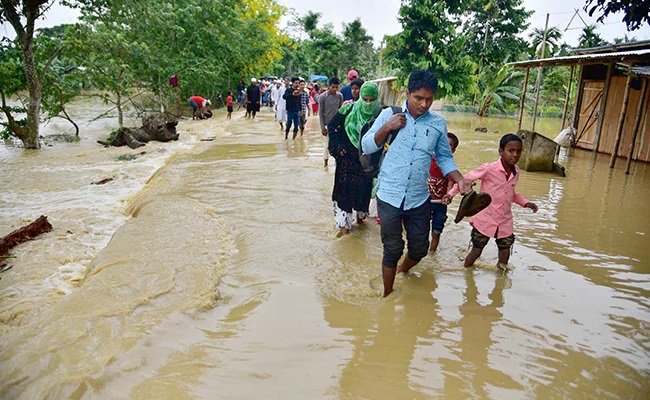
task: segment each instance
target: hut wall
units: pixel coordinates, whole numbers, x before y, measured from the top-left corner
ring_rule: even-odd
[[[585,80],[583,84],[583,94],[577,129],[577,139],[578,137],[577,147],[590,150],[593,148],[593,143],[595,138],[596,122],[600,103],[597,99],[603,91],[604,85],[604,81]]]
[[[600,140],[599,152],[611,154],[615,145],[617,127],[622,106],[626,80],[626,76],[613,76],[610,86]],[[602,92],[604,85],[604,81],[585,81],[583,99],[578,126],[578,137],[580,137],[576,147],[592,150],[595,134],[597,113],[602,100],[593,102],[594,98]],[[632,136],[637,107],[640,100],[641,91],[637,89],[631,89],[618,155],[626,158]],[[633,158],[644,161],[650,161],[650,141],[649,134],[650,124],[647,120],[650,108],[648,99],[646,99],[645,109],[642,113],[642,119],[637,138],[637,142]],[[650,98],[650,93],[645,95]]]
[[[397,89],[395,85],[396,79],[381,79],[373,81],[378,84],[380,91],[380,103],[387,106],[394,105],[401,105],[405,99],[404,90]]]

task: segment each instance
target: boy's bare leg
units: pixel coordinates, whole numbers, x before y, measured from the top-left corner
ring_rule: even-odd
[[[403,260],[400,264],[397,269],[397,273],[403,272],[406,273],[413,267],[418,264],[419,261],[415,261],[411,259],[408,255],[406,255]]]
[[[391,268],[382,266],[382,274],[384,289],[383,297],[387,297],[393,290],[393,285],[395,278],[396,272],[396,268]]]
[[[472,248],[470,252],[465,259],[464,264],[465,267],[472,267],[474,263],[480,256],[482,252],[482,249],[481,249],[473,247]]]
[[[506,248],[508,249],[499,249],[498,254],[498,263],[507,266],[509,260],[510,254],[510,248]]]
[[[440,238],[440,234],[436,233],[432,233],[431,236],[431,242],[429,251],[432,252],[436,252],[439,242]]]

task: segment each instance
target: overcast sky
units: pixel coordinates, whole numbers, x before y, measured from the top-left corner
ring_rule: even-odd
[[[276,0],[281,4],[296,11],[297,15],[303,15],[310,10],[323,14],[321,18],[322,23],[330,23],[334,25],[336,31],[340,33],[343,22],[350,22],[356,18],[360,18],[363,25],[378,45],[385,34],[396,34],[402,29],[397,19],[400,0]],[[569,26],[569,30],[565,31],[576,9],[580,9],[580,14],[587,24],[595,23],[595,18],[590,18],[582,9],[585,0],[524,0],[524,8],[536,11],[530,18],[530,28],[538,27],[543,29],[545,21],[546,13],[550,13],[549,26],[556,26],[564,32],[564,40],[571,46],[577,46],[578,38],[584,25],[580,18],[575,17]],[[74,22],[78,17],[78,12],[55,4],[46,15],[46,19],[38,22],[37,27],[43,27]],[[626,25],[621,22],[622,14],[617,14],[607,19],[604,24],[597,24],[597,32],[606,40],[610,42],[617,37],[623,37],[626,33]],[[650,26],[644,24],[642,28],[627,34],[639,40],[650,40]],[[9,24],[3,24],[0,33],[11,38],[16,36]],[[283,18],[282,26],[286,26],[287,18]]]

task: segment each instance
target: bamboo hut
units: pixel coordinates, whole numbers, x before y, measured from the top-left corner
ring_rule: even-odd
[[[566,126],[572,83],[576,75],[578,91],[573,109],[573,117],[570,123],[576,130],[576,147],[610,155],[610,166],[613,167],[618,157],[626,158],[626,173],[629,173],[631,161],[650,162],[650,122],[648,118],[650,107],[648,84],[650,77],[650,41],[639,42],[572,50],[569,56],[523,61],[511,63],[514,67],[526,69],[518,123],[520,129],[523,115],[525,94],[530,68],[540,67],[571,66],[571,71],[566,91],[562,128]]]

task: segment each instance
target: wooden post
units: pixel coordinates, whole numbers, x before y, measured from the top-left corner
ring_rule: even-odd
[[[627,157],[627,160],[625,170],[625,174],[629,174],[631,163],[631,161],[635,146],[635,143],[640,126],[640,122],[641,122],[645,105],[645,102],[647,95],[648,78],[644,78],[643,80],[639,102],[636,112],[635,120],[632,137]]]
[[[570,97],[572,82],[574,73],[575,65],[572,65],[570,71],[570,76],[568,80],[566,93],[564,105],[563,110],[562,125],[561,129],[565,129],[566,117],[567,117],[568,105]]]
[[[626,115],[627,107],[629,102],[630,86],[633,74],[631,70],[632,64],[628,65],[628,72],[626,81],[622,106],[617,127],[616,136],[614,147],[611,155],[610,162],[610,168],[614,167],[618,152],[624,124]]]
[[[595,154],[598,151],[602,128],[605,113],[608,94],[611,81],[611,78],[614,66],[614,63],[609,63],[608,66],[604,84],[603,94],[601,100],[594,141],[592,150]]]
[[[525,100],[529,75],[529,68],[526,68],[523,84],[521,98],[520,102],[520,106],[518,122],[517,131],[521,130],[523,116],[525,111]]]
[[[578,81],[576,97],[576,102],[574,106],[573,121],[573,126],[577,131],[578,127],[579,119],[581,110],[584,91],[583,89],[582,70],[582,66],[579,64],[577,73]]]
[[[538,66],[538,71],[536,83],[535,99],[533,115],[532,127],[531,131],[535,132],[535,127],[539,97],[542,75],[542,66]],[[544,59],[545,55],[545,50],[548,27],[549,15],[547,12],[546,16],[545,29],[543,35],[543,39],[540,58]]]

